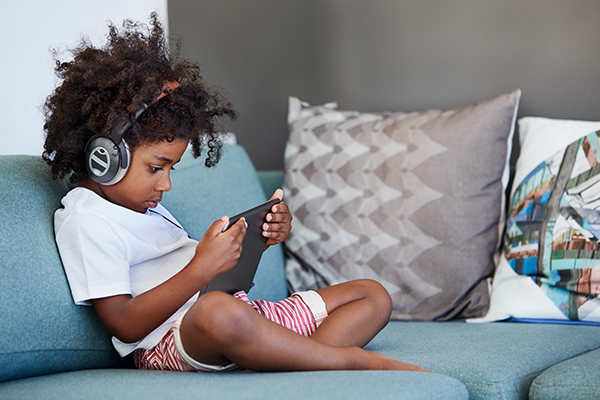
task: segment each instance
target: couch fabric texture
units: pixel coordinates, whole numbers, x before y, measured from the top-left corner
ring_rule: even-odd
[[[330,399],[339,395],[349,399],[379,398],[386,399],[465,399],[469,396],[464,385],[452,377],[436,374],[371,371],[346,371],[264,374],[246,372],[226,374],[177,373],[134,370],[130,358],[121,359],[112,346],[110,337],[92,308],[74,305],[53,238],[53,215],[68,188],[64,182],[50,179],[50,169],[40,157],[28,156],[1,156],[0,161],[0,196],[3,200],[1,232],[3,257],[0,267],[0,364],[0,399],[42,398],[71,399],[92,399],[144,397],[150,399],[176,395],[180,398],[234,398],[279,399],[284,391],[286,398]],[[194,160],[188,152],[172,176],[175,189],[164,196],[163,202],[193,237],[200,237],[211,223],[225,214],[233,215],[265,200],[265,194],[253,166],[243,148],[226,145],[222,161],[212,169],[204,168],[202,159]],[[264,254],[255,280],[256,286],[249,293],[251,297],[278,300],[286,296],[283,255],[279,245]]]
[[[52,216],[68,188],[64,182],[50,179],[49,168],[39,156],[0,156],[0,194],[5,206],[1,209],[0,246],[3,256],[0,263],[0,395],[2,399],[42,398],[49,399],[129,399],[136,396],[148,399],[175,397],[186,399],[242,398],[257,399],[374,399],[519,399],[562,398],[599,398],[597,359],[600,343],[597,327],[572,325],[499,323],[473,324],[458,321],[444,322],[393,321],[366,347],[391,357],[428,368],[437,374],[389,371],[355,371],[201,374],[134,370],[128,358],[120,359],[110,343],[110,336],[90,307],[74,306],[53,238]],[[226,146],[222,161],[214,169],[205,169],[202,160],[195,160],[187,153],[172,175],[174,190],[164,195],[164,204],[179,220],[193,237],[199,238],[210,223],[225,214],[231,215],[265,200],[261,183],[244,149],[238,146]],[[264,255],[251,296],[276,300],[287,295],[282,248],[274,247]],[[268,197],[284,174],[271,171],[266,176]]]
[[[92,309],[74,305],[54,240],[53,229],[53,213],[60,205],[60,200],[68,190],[64,182],[51,179],[50,169],[40,157],[28,156],[1,156],[0,161],[0,197],[4,204],[0,227],[2,254],[0,274],[0,314],[1,318],[0,335],[2,342],[0,349],[0,381],[78,369],[110,367],[116,367],[123,363],[111,344],[110,336]]]
[[[596,372],[600,370],[600,350],[596,350],[574,358],[554,366],[545,371],[536,378],[531,387],[529,395],[529,400],[561,400],[565,399],[574,400],[586,400],[600,398],[600,383]]]

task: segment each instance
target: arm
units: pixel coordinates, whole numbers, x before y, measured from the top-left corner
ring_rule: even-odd
[[[265,248],[265,250],[272,245],[275,245],[283,242],[287,237],[292,227],[291,224],[293,218],[289,211],[288,205],[284,202],[280,202],[272,207],[271,213],[267,214],[265,224],[263,224],[263,236],[268,238]],[[270,200],[272,200],[276,198],[283,199],[283,192],[281,189],[277,189]]]
[[[243,240],[246,230],[245,221],[241,220],[225,232],[220,233],[227,221],[226,216],[212,224],[198,244],[193,259],[178,273],[168,280],[154,288],[135,297],[128,295],[120,295],[91,300],[93,306],[110,333],[125,343],[135,342],[143,338],[159,326],[172,315],[195,294],[203,288],[213,277],[234,267],[241,253]]]

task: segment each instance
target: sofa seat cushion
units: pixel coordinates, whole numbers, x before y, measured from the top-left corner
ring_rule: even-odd
[[[28,398],[101,400],[108,399],[195,399],[227,399],[242,398],[246,400],[293,399],[328,400],[334,398],[349,400],[358,399],[421,399],[425,400],[440,399],[467,399],[468,395],[464,386],[455,379],[443,375],[414,372],[378,371],[343,371],[276,373],[260,373],[244,372],[215,374],[113,369],[109,370],[91,370],[72,372],[8,382],[0,385],[0,398],[7,400]]]
[[[479,324],[460,322],[402,322],[396,321],[390,323],[366,348],[405,362],[412,363],[442,374],[456,378],[467,387],[471,399],[527,399],[531,382],[544,371],[554,365],[600,347],[600,331],[595,326],[508,323],[504,322],[485,324]]]
[[[600,349],[599,349],[560,363],[556,365],[544,372],[534,380],[531,386],[529,395],[531,400],[561,400],[565,399],[578,400],[596,399],[600,398]]]

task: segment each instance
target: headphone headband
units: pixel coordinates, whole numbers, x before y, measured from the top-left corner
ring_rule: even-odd
[[[165,97],[171,92],[180,87],[181,87],[180,83],[176,81],[170,81],[164,80],[161,94],[152,102],[155,103]]]
[[[136,110],[132,119],[125,121],[123,125],[115,130],[111,135],[112,142],[119,143],[122,139],[123,135],[131,128],[132,122],[137,121],[144,112],[149,107],[146,103],[142,103],[141,107]],[[169,81],[165,80],[163,83],[162,91],[157,97],[151,104],[153,104],[157,102],[168,95],[172,91],[181,86],[178,81]]]

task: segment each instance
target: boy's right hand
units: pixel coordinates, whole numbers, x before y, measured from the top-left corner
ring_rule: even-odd
[[[202,274],[204,279],[212,280],[215,276],[232,268],[236,265],[242,251],[242,243],[246,233],[247,224],[243,218],[238,221],[224,232],[222,232],[229,220],[226,215],[219,220],[215,221],[206,232],[196,247],[195,255],[193,260]]]

